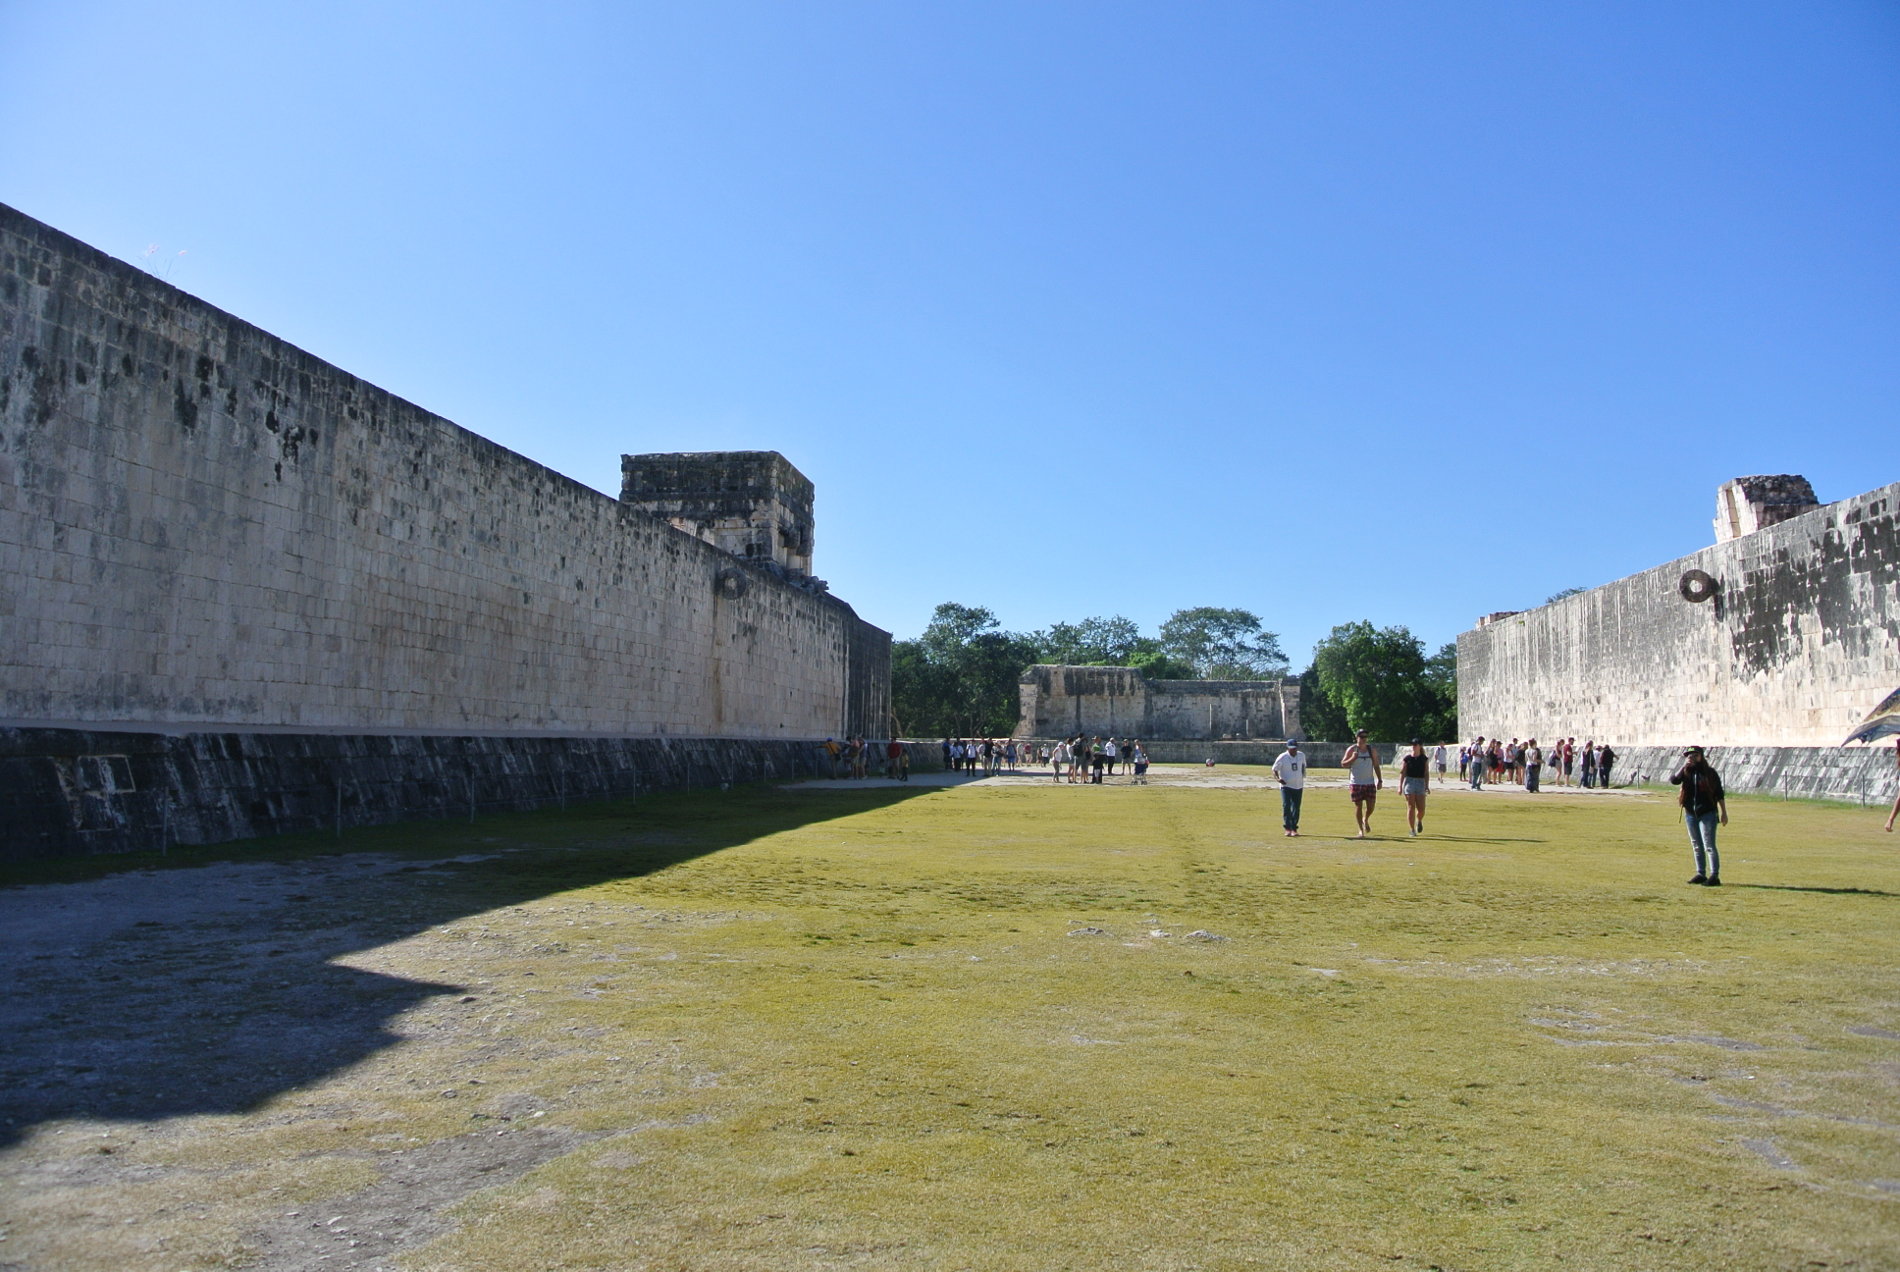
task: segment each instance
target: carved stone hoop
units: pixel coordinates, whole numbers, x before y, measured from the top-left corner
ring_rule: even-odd
[[[1715,596],[1719,586],[1717,580],[1706,572],[1696,568],[1683,573],[1679,582],[1679,592],[1683,599],[1693,604],[1699,604],[1709,601]]]
[[[750,583],[742,570],[734,567],[727,567],[719,571],[715,577],[715,588],[719,595],[728,599],[735,599],[744,596]]]

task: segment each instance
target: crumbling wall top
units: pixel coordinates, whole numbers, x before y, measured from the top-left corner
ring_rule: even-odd
[[[1811,485],[1805,477],[1794,474],[1740,476],[1718,487],[1717,512],[1714,524],[1717,543],[1727,542],[1820,507]]]
[[[643,510],[735,556],[803,578],[811,574],[814,533],[814,485],[781,454],[774,450],[622,455],[622,503]]]

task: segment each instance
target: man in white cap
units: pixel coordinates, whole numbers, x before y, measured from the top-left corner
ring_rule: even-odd
[[[1287,739],[1284,753],[1276,759],[1272,767],[1280,782],[1282,799],[1284,834],[1288,837],[1298,837],[1299,824],[1307,762],[1297,739]]]

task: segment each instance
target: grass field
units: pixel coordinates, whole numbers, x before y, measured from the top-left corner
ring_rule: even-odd
[[[989,783],[937,790],[740,791],[352,835],[207,854],[177,868],[15,887],[0,902],[93,916],[69,931],[45,922],[9,945],[8,972],[60,1045],[11,1049],[13,1142],[0,1156],[1,1267],[538,1269],[1877,1269],[1900,1267],[1900,846],[1871,809],[1739,797],[1723,839],[1724,889],[1689,888],[1686,840],[1665,798],[1641,795],[1434,795],[1426,838],[1404,839],[1401,801],[1382,800],[1373,841],[1355,842],[1343,789],[1308,791],[1305,838],[1281,837],[1277,794],[1263,784],[1213,788],[1164,770],[1151,787]],[[136,922],[151,893],[179,899]]]

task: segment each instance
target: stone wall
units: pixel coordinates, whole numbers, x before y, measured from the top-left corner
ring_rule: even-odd
[[[274,728],[494,736],[524,734],[797,740],[887,729],[889,635],[859,620],[849,606],[769,573],[424,411],[11,209],[0,207],[0,563],[9,584],[0,596],[0,721],[39,725],[138,723],[227,732]]]
[[[1701,745],[1757,748],[1833,748],[1900,682],[1900,493],[1900,483],[1806,512],[1649,570],[1531,611],[1502,616],[1458,638],[1460,735],[1570,737],[1610,742],[1626,756],[1635,747]],[[1845,760],[1822,786],[1843,790],[1855,780]]]
[[[1298,731],[1298,682],[1291,679],[1260,681],[1149,681],[1133,668],[1037,665],[1026,670],[1020,681],[1021,717],[1014,736],[1038,738],[1082,734],[1151,739],[1281,738]]]

